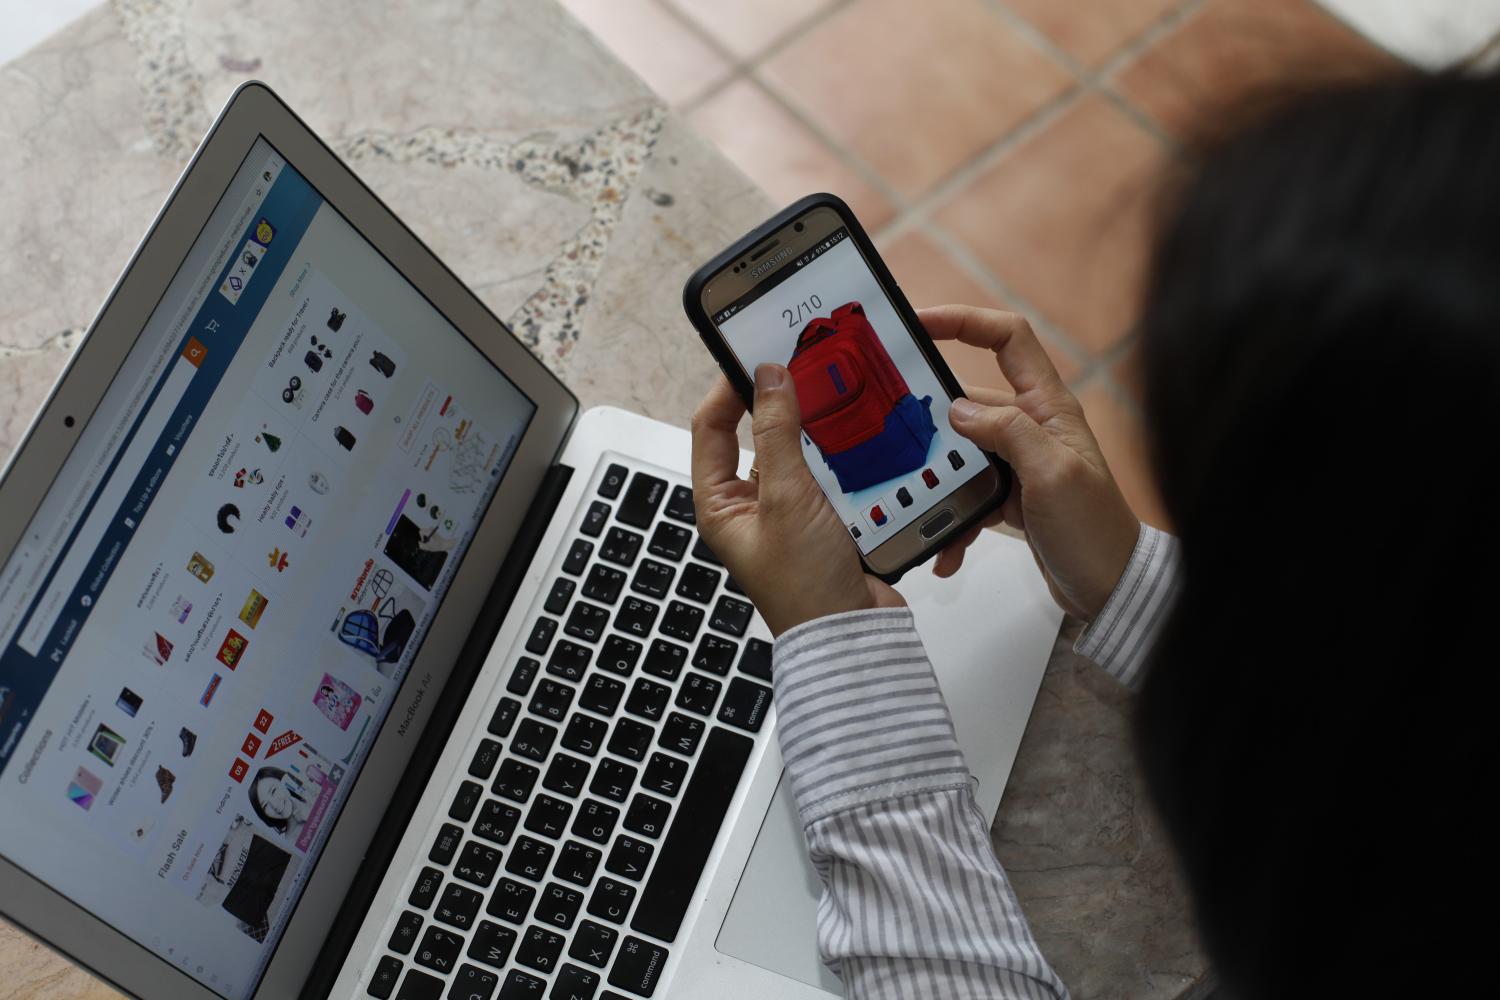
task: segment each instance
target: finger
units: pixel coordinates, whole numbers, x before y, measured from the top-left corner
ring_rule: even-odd
[[[949,417],[954,429],[984,449],[999,455],[1009,463],[1023,482],[1040,475],[1052,464],[1065,460],[1064,447],[1044,431],[1033,419],[1017,406],[985,407],[967,399],[959,399],[950,404]]]
[[[923,326],[934,339],[949,339],[993,351],[1002,373],[1019,394],[1038,389],[1066,391],[1066,387],[1051,360],[1026,319],[1021,314],[966,306],[950,305],[924,309],[918,314]]]
[[[939,554],[934,565],[934,574],[941,578],[950,577],[961,567],[967,548],[977,540],[982,525],[975,525],[945,547]]]
[[[962,383],[962,389],[967,397],[988,406],[1014,405],[1016,401],[1015,393],[1007,389],[996,387]]]
[[[691,471],[694,490],[706,493],[728,482],[736,480],[739,463],[737,428],[746,411],[743,401],[727,380],[721,375],[702,401],[692,417],[692,444]]]
[[[752,426],[761,497],[774,504],[777,495],[786,496],[791,489],[801,487],[805,478],[810,476],[801,446],[801,414],[793,380],[785,366],[763,363],[755,371],[755,401],[752,414]]]

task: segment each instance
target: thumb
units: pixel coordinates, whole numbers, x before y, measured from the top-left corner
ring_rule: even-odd
[[[950,406],[950,422],[958,432],[985,450],[992,451],[1008,462],[1023,481],[1036,476],[1049,464],[1058,461],[1056,442],[1029,416],[1017,406],[984,406],[964,398],[954,400]]]
[[[787,369],[781,366],[767,363],[758,366],[755,372],[755,394],[752,415],[752,430],[762,493],[769,489],[773,494],[791,483],[809,475],[801,446],[801,414],[794,384]]]

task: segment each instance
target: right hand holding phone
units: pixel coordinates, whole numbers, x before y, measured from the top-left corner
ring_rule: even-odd
[[[1091,621],[1103,608],[1123,572],[1139,535],[1140,525],[1117,486],[1076,397],[1067,388],[1026,320],[1014,313],[963,306],[944,306],[920,311],[919,318],[934,340],[954,340],[993,351],[1000,370],[1014,390],[971,389],[967,400],[953,401],[949,419],[957,432],[1009,462],[1017,478],[1009,498],[987,524],[1003,522],[1023,531],[1055,599],[1066,612]],[[940,553],[933,571],[944,578],[958,571],[966,548],[979,536],[976,526]]]

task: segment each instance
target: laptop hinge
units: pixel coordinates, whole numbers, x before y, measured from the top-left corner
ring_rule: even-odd
[[[303,1000],[321,1000],[329,995],[369,908],[484,663],[574,470],[559,462],[548,470],[517,532],[515,543],[502,564],[474,625],[389,803],[299,997]]]

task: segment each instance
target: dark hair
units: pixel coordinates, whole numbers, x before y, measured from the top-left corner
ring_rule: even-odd
[[[280,781],[284,780],[287,771],[273,766],[264,766],[258,769],[250,784],[248,795],[253,809],[262,822],[279,833],[285,833],[291,823],[289,817],[273,818],[268,816],[260,799],[258,790],[259,782],[266,777]]]
[[[1196,152],[1156,246],[1142,323],[1147,429],[1163,503],[1182,543],[1182,593],[1158,640],[1137,708],[1138,742],[1147,779],[1191,886],[1202,936],[1229,995],[1243,997],[1465,992],[1479,981],[1493,920],[1465,921],[1459,900],[1488,903],[1490,827],[1479,819],[1492,795],[1494,660],[1480,629],[1496,609],[1500,546],[1493,490],[1500,423],[1500,78],[1410,74],[1298,96]]]

